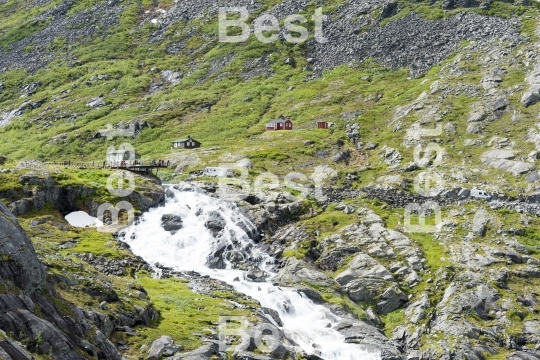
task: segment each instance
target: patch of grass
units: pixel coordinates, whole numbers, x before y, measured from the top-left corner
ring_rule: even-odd
[[[153,328],[136,328],[143,335],[145,343],[150,343],[163,334],[168,334],[178,343],[184,345],[186,349],[193,349],[201,345],[201,341],[192,334],[210,332],[216,327],[220,316],[250,316],[249,310],[234,309],[222,300],[203,295],[192,293],[185,282],[176,278],[164,279],[154,279],[147,274],[139,273],[138,281],[147,291],[154,305],[161,313],[160,321]],[[131,342],[140,341],[132,338]]]
[[[393,330],[399,325],[403,324],[405,320],[405,314],[404,309],[399,309],[385,315],[381,316],[382,321],[384,322],[384,331],[386,336],[390,338],[391,338],[393,334]]]

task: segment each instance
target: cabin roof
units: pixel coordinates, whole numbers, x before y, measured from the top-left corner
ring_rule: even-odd
[[[107,151],[107,155],[118,154],[122,154],[126,152],[130,152],[130,150],[124,149],[121,149],[117,150]],[[136,153],[134,154],[138,155],[138,153]]]
[[[193,141],[198,142],[198,141],[194,139],[189,136],[188,137],[188,138],[183,139],[179,139],[172,142],[175,143],[182,142]]]
[[[276,120],[272,120],[267,123],[268,124],[275,124],[284,122],[288,121],[292,121],[289,119],[274,119]]]

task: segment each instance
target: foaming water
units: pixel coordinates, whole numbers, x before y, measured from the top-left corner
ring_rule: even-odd
[[[380,360],[380,353],[366,351],[361,345],[344,343],[345,337],[333,328],[341,319],[324,306],[315,304],[294,289],[275,286],[268,282],[257,283],[245,281],[243,271],[232,269],[231,263],[226,260],[231,255],[249,260],[269,274],[269,280],[275,275],[272,266],[274,259],[258,247],[248,234],[255,234],[256,227],[244,216],[234,204],[217,199],[195,191],[182,191],[171,189],[175,196],[168,199],[164,207],[155,208],[144,214],[138,223],[125,230],[125,241],[130,245],[133,252],[152,264],[156,263],[182,271],[195,271],[226,282],[242,293],[246,294],[259,301],[263,306],[277,311],[284,325],[280,328],[308,354],[315,354],[326,360]],[[171,214],[181,217],[183,227],[174,234],[161,228],[162,216]],[[221,248],[226,268],[222,270],[210,269],[207,264]],[[217,212],[224,226],[217,236],[204,224],[214,219]]]

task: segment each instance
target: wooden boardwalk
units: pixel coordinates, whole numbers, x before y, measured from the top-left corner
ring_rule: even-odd
[[[148,173],[155,169],[157,170],[166,168],[170,167],[170,162],[161,162],[163,163],[155,162],[151,162],[146,164],[141,162],[134,163],[128,162],[124,163],[120,162],[97,162],[99,161],[89,162],[64,161],[62,162],[48,162],[45,164],[49,165],[71,167],[86,169],[92,168],[93,169],[121,170],[125,170],[135,172],[141,172]]]

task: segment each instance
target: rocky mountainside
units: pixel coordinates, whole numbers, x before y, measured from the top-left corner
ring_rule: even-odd
[[[120,238],[91,229],[70,227],[63,216],[78,209],[95,216],[100,203],[121,201],[105,189],[111,171],[98,168],[110,147],[129,142],[144,160],[164,159],[173,165],[158,174],[165,183],[194,182],[207,194],[220,196],[215,180],[201,175],[204,167],[233,163],[254,191],[238,204],[258,228],[257,243],[277,259],[275,285],[295,287],[305,296],[349,320],[336,327],[346,340],[381,352],[382,359],[540,359],[540,173],[538,167],[540,147],[540,43],[539,4],[530,1],[470,0],[418,1],[406,0],[251,1],[109,0],[0,0],[0,277],[5,287],[0,292],[0,359],[50,359],[227,358],[217,350],[217,318],[224,313],[250,316],[254,322],[278,322],[274,313],[228,285],[194,273],[180,273],[137,257]],[[310,18],[320,6],[325,16],[323,31],[326,42],[317,41],[313,20],[306,22],[310,37],[304,44],[287,43],[284,30],[277,31],[278,41],[264,44],[253,35],[241,43],[219,43],[218,7],[247,7],[251,21],[265,13],[282,20],[294,13]],[[139,214],[164,203],[165,193],[155,178],[136,176],[137,190],[127,198]],[[287,352],[236,354],[241,359],[307,358],[298,348]],[[171,150],[171,142],[189,135],[204,145],[196,151]],[[309,197],[303,199],[285,177],[292,172],[304,174]],[[293,120],[294,131],[265,131],[265,123],[284,116]],[[256,177],[270,173],[278,185],[255,190]],[[251,264],[239,262],[233,266],[249,272],[251,281],[265,276]],[[163,224],[172,231],[181,230],[181,220],[171,215]],[[229,261],[222,253],[209,254],[217,267]],[[426,206],[427,228],[410,227],[422,220],[422,205]],[[328,129],[317,129],[317,121],[331,123]],[[283,333],[281,339],[293,347],[293,342]],[[317,183],[321,171],[327,182]],[[65,160],[78,165],[66,168]]]

